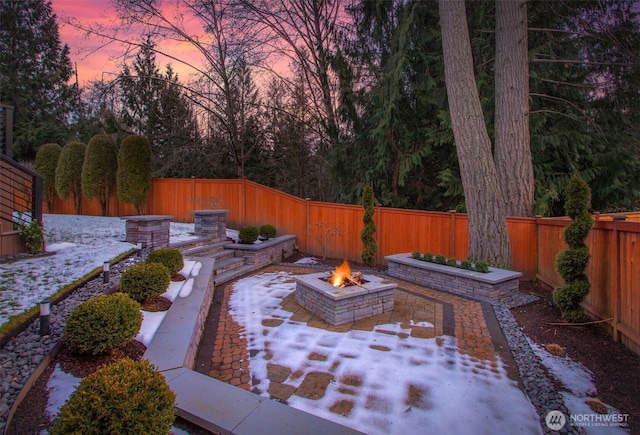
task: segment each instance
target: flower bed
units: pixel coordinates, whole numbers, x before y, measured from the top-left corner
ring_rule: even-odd
[[[500,302],[509,298],[513,293],[518,291],[520,278],[523,273],[490,267],[488,273],[480,273],[473,270],[469,270],[413,259],[410,253],[403,253],[384,257],[388,262],[388,274],[393,277],[404,279],[432,289],[451,292],[457,294],[491,302]]]

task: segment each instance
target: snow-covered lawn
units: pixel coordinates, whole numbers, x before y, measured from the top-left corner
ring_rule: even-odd
[[[53,295],[61,288],[74,282],[111,260],[135,247],[133,244],[125,242],[125,222],[122,218],[67,215],[43,214],[43,223],[45,230],[46,251],[53,255],[22,260],[11,263],[0,264],[0,325],[6,323],[10,317],[20,314],[37,305],[40,301]],[[193,238],[194,224],[172,222],[170,226],[170,238],[171,242]]]

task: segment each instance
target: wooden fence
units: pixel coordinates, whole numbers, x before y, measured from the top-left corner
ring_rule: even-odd
[[[176,221],[193,222],[193,210],[214,209],[227,209],[227,227],[238,229],[247,225],[273,224],[280,234],[295,234],[299,251],[312,255],[359,261],[363,246],[359,235],[364,226],[362,206],[328,203],[301,199],[244,179],[217,180],[193,179],[154,179],[145,214],[173,215]],[[626,213],[626,221],[615,220],[613,215],[596,215],[596,222],[587,240],[592,256],[588,269],[591,291],[584,306],[595,318],[606,319],[613,337],[621,340],[635,352],[640,353],[640,269],[638,265],[640,254],[640,212]],[[385,266],[385,255],[418,250],[460,259],[466,258],[468,250],[467,214],[422,211],[377,207],[374,216],[378,246],[377,263]],[[558,252],[567,248],[562,239],[562,231],[569,222],[567,218],[510,218],[506,219],[511,242],[513,269],[523,273],[522,280],[537,280],[550,288],[561,286],[562,280],[555,270],[555,258]],[[133,206],[120,203],[114,194],[109,207],[109,216],[123,216],[136,214]],[[83,200],[83,215],[100,215],[100,208],[96,201]],[[71,202],[57,200],[53,213],[76,213]]]

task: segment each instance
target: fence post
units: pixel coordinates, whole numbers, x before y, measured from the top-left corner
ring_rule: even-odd
[[[310,210],[309,212],[311,198],[305,198],[305,247],[304,252],[309,252],[310,250]]]
[[[381,221],[381,207],[379,206],[375,206],[376,226],[375,238],[377,246],[376,263],[378,265],[382,264],[383,257],[382,250],[380,235],[380,229],[382,224]]]
[[[618,229],[618,223],[626,221],[626,216],[622,214],[617,214],[613,216],[612,230],[613,234],[613,254],[610,258],[613,264],[611,292],[612,300],[612,312],[611,314],[613,318],[612,323],[612,338],[616,341],[620,341],[620,335],[617,327],[620,316],[620,299],[621,295],[620,286],[620,280],[619,276],[620,272],[619,263],[621,259],[620,256],[620,249]]]
[[[455,257],[455,229],[456,210],[449,210],[450,216],[450,241],[449,239],[450,246],[449,253],[449,257]]]

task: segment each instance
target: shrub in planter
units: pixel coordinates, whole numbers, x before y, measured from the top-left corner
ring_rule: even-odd
[[[421,258],[421,253],[418,251],[413,251],[411,255],[412,259],[420,260]]]
[[[453,267],[457,267],[457,261],[456,259],[452,257],[447,260],[447,265]]]
[[[136,301],[141,302],[149,298],[157,297],[166,291],[170,281],[170,274],[169,270],[165,265],[158,263],[146,263],[135,265],[126,270],[121,276],[120,291],[128,295]]]
[[[146,260],[146,263],[159,263],[165,265],[168,269],[172,277],[185,267],[184,266],[183,256],[179,250],[174,248],[162,248],[150,252]]]
[[[277,233],[277,232],[276,228],[272,225],[267,224],[260,226],[259,233],[260,237],[264,239],[268,239],[275,238]]]
[[[29,254],[36,254],[42,251],[43,244],[44,238],[44,232],[43,228],[40,224],[37,219],[33,219],[29,225],[25,225],[20,227],[19,234],[19,238],[25,245]]]
[[[428,252],[426,253],[425,253],[423,257],[425,261],[432,262],[434,261],[434,257],[432,253]]]
[[[168,386],[163,375],[146,360],[134,361],[126,358],[118,362],[102,368],[81,380],[80,384],[61,409],[54,424],[50,429],[51,435],[76,434],[169,434],[175,418],[174,410],[175,394]]]
[[[446,265],[447,263],[447,259],[444,255],[440,254],[435,257],[435,263],[443,265]]]
[[[461,263],[460,267],[463,269],[467,270],[471,270],[472,268],[472,263],[470,260],[466,259],[464,260],[462,260]]]
[[[259,232],[258,228],[251,226],[245,226],[239,230],[239,239],[240,243],[245,244],[251,244],[255,242],[258,238]]]
[[[142,322],[142,316],[139,304],[127,295],[120,293],[115,293],[110,295],[101,295],[88,300],[77,306],[69,316],[64,329],[63,342],[73,353],[98,355],[122,347],[135,337],[139,330]]]
[[[489,271],[489,266],[487,262],[483,260],[480,260],[475,263],[475,269],[477,272],[484,273],[488,273]]]

